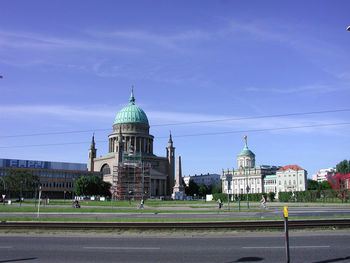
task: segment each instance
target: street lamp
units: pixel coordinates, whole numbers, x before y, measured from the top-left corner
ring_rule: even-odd
[[[229,204],[230,190],[230,180],[231,179],[227,180],[228,186],[227,184],[228,189],[227,202],[228,210],[230,210]]]
[[[245,167],[246,179],[246,192],[247,206],[248,210],[249,208],[249,191],[250,189],[248,185],[248,177],[247,168],[249,167]]]
[[[23,181],[20,181],[21,185],[20,192],[20,201],[19,199],[20,203],[20,207],[22,203],[22,199],[23,193],[22,194],[23,187]]]
[[[72,200],[74,200],[74,190],[75,182],[75,178],[73,175],[72,180]]]
[[[347,29],[347,31],[350,31],[350,26],[348,26]]]

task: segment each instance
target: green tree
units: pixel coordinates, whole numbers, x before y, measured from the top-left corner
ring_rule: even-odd
[[[84,177],[80,177],[76,182],[74,188],[76,195],[81,196],[99,196],[97,195],[104,196],[110,196],[110,194],[109,190],[111,186],[111,184],[107,182],[105,182],[100,178],[99,177],[94,175],[88,178]]]
[[[77,180],[76,181],[74,185],[74,191],[76,195],[80,196],[84,196],[88,195],[88,182],[87,178],[83,176],[84,177],[81,177]]]
[[[208,187],[203,183],[202,183],[199,188],[198,193],[200,196],[205,196],[208,192]]]
[[[308,190],[319,190],[320,188],[319,183],[317,181],[309,179],[307,179],[307,186]]]
[[[346,160],[344,160],[342,161],[336,165],[336,169],[337,173],[340,173],[345,174],[350,173],[350,161]]]
[[[185,191],[186,195],[190,196],[194,196],[195,194],[198,195],[199,186],[198,188],[198,186],[194,181],[190,180],[189,182],[189,186],[187,187],[185,187]]]
[[[275,199],[275,192],[269,192],[268,195],[270,201],[273,202]]]
[[[16,195],[27,192],[34,192],[36,188],[36,187],[39,183],[39,179],[38,175],[33,174],[33,173],[26,170],[20,170],[14,169],[9,171],[7,175],[3,177],[3,178],[6,183],[7,191]]]
[[[93,196],[100,195],[100,194],[102,191],[102,180],[98,177],[95,175],[94,175],[88,178],[87,192],[87,195]]]
[[[212,187],[212,189],[211,193],[213,194],[222,193],[222,185],[218,185],[214,184]]]
[[[319,183],[320,190],[331,190],[332,188],[331,184],[327,181],[323,181]]]
[[[101,196],[110,197],[111,195],[110,191],[109,190],[111,186],[112,185],[108,182],[102,181],[101,186],[101,190],[100,194]]]

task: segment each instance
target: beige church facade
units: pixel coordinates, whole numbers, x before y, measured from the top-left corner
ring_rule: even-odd
[[[129,100],[129,104],[123,108],[117,113],[113,126],[113,131],[108,137],[108,154],[97,158],[94,137],[89,151],[88,170],[102,172],[104,181],[112,183],[112,192],[118,200],[126,199],[125,191],[129,198],[138,198],[141,196],[136,194],[142,192],[141,197],[170,197],[173,191],[175,170],[175,150],[171,134],[166,149],[166,156],[162,157],[156,156],[153,152],[154,137],[149,132],[150,126],[147,116],[143,110],[135,104],[135,98],[132,90]]]

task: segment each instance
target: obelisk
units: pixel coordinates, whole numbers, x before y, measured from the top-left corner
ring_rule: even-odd
[[[175,200],[183,200],[184,198],[184,187],[182,183],[182,177],[181,160],[181,156],[178,156],[177,163],[177,168],[175,182],[175,186],[173,187],[173,191],[172,198]]]

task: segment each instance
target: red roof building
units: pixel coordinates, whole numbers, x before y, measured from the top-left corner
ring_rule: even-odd
[[[297,171],[299,170],[303,170],[300,166],[296,165],[287,165],[283,167],[278,170],[279,171],[290,170],[288,169]]]

